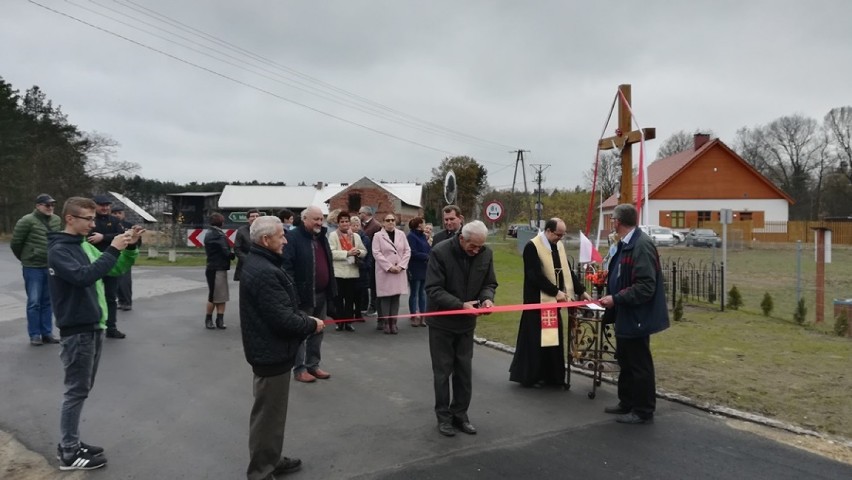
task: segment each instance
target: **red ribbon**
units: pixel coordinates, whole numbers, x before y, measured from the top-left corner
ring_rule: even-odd
[[[380,319],[387,319],[408,318],[417,316],[424,317],[432,317],[454,315],[475,315],[532,310],[540,310],[554,308],[570,308],[583,306],[598,302],[582,300],[584,301],[565,302],[509,305],[488,307],[482,307],[471,309],[465,309],[438,311],[425,313],[409,314],[401,314],[392,316],[380,317]],[[325,324],[341,323],[364,322],[364,318],[346,319],[324,320]]]

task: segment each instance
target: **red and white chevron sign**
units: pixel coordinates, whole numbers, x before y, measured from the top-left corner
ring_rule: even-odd
[[[203,247],[204,238],[208,230],[209,229],[188,229],[187,232],[186,245],[192,247]],[[235,229],[224,230],[230,246],[233,247],[237,230]]]

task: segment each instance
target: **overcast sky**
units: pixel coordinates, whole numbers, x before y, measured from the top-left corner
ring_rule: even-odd
[[[525,149],[530,180],[530,164],[551,164],[545,175],[547,188],[585,185],[583,174],[594,162],[595,147],[619,83],[630,83],[639,127],[656,127],[658,139],[647,143],[646,156],[654,158],[658,143],[679,130],[709,129],[731,145],[737,128],[764,124],[782,116],[799,113],[820,120],[832,108],[852,104],[852,31],[849,27],[852,1],[598,1],[348,0],[329,1],[215,0],[33,0],[104,30],[87,25],[24,0],[4,0],[0,22],[0,76],[22,92],[36,84],[84,131],[100,131],[121,143],[118,159],[139,163],[143,177],[180,182],[213,181],[351,182],[363,176],[392,181],[429,181],[432,168],[448,155],[469,155],[488,168],[490,185],[503,189],[512,185],[515,157],[509,150]]]

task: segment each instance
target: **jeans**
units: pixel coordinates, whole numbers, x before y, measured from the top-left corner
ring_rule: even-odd
[[[295,358],[294,375],[297,375],[305,371],[315,371],[319,366],[321,359],[321,346],[323,338],[323,332],[311,334],[307,339],[300,344]],[[308,315],[322,320],[326,320],[328,298],[326,292],[325,291],[315,293],[315,306],[301,310]]]
[[[64,453],[72,454],[79,448],[80,440],[79,425],[84,402],[93,386],[101,354],[103,338],[103,330],[80,333],[61,338],[61,349],[60,358],[64,367],[65,375],[64,381],[65,391],[61,408],[60,430],[61,434],[60,444]]]
[[[52,309],[49,290],[48,281],[49,276],[47,268],[43,268],[23,267],[23,276],[25,283],[25,289],[27,296],[27,304],[26,308],[28,331],[30,337],[43,336],[48,336],[52,335]]]
[[[411,278],[410,283],[409,310],[409,314],[422,313],[426,313],[426,302],[425,279],[416,280]]]

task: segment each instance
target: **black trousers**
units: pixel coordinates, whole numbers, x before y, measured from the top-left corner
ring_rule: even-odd
[[[618,380],[618,394],[620,406],[630,409],[639,416],[645,418],[653,415],[656,403],[655,382],[655,374],[652,356],[650,350],[650,336],[634,338],[617,337],[616,354],[620,368],[620,372]]]
[[[118,277],[117,295],[119,304],[128,306],[132,306],[132,273],[130,269],[124,274]]]
[[[472,361],[474,342],[473,343],[474,332],[456,333],[429,326],[429,344],[433,370],[435,397],[435,412],[439,423],[448,423],[453,421],[464,422],[469,421],[468,412],[472,394]]]
[[[356,318],[361,316],[360,311],[356,311],[357,289],[356,285],[358,280],[357,278],[338,278],[335,279],[338,287],[337,297],[335,299],[336,318],[341,319],[349,319]]]
[[[103,281],[104,291],[107,308],[107,323],[106,321],[107,330],[116,330],[117,328],[116,322],[117,318],[117,303],[116,303],[118,288],[118,284],[119,280],[118,277],[104,276]]]

